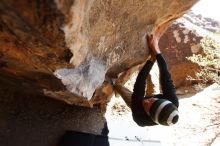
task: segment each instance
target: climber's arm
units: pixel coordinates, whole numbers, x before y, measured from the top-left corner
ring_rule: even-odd
[[[178,107],[179,105],[178,99],[176,95],[176,90],[173,84],[173,82],[171,78],[171,76],[168,70],[167,64],[161,53],[160,49],[158,45],[159,39],[156,35],[154,36],[152,35],[147,37],[148,41],[151,51],[155,54],[157,62],[159,67],[160,73],[160,82],[161,84],[164,97],[172,102]]]
[[[152,120],[147,114],[144,110],[142,103],[145,95],[146,81],[148,75],[154,63],[154,62],[148,60],[144,66],[139,73],[136,80],[133,91],[132,98],[131,108],[132,112],[133,120],[140,126],[148,126],[155,125],[155,124]]]
[[[153,62],[149,60],[145,63],[145,65],[144,66],[139,73],[137,77],[136,81],[134,85],[133,93],[132,98],[133,96],[136,100],[136,98],[140,98],[143,99],[145,94],[146,82],[147,77],[154,63],[155,62]]]
[[[176,90],[174,84],[173,86],[173,82],[170,74],[168,70],[167,64],[163,56],[161,55],[163,54],[157,54],[156,57],[160,72],[160,81],[162,89],[162,90],[164,97],[165,98],[171,101],[172,102],[178,107],[179,105],[178,99],[176,95]]]

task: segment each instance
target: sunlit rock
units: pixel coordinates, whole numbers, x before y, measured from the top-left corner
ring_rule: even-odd
[[[144,47],[146,46],[145,37],[146,33],[153,33],[162,34],[173,20],[181,16],[198,0],[184,0],[180,1],[170,0],[128,0],[124,1],[112,0],[66,0],[31,1],[27,0],[18,1],[12,0],[0,0],[0,74],[1,86],[8,90],[17,90],[19,86],[19,91],[27,90],[32,94],[43,94],[66,102],[70,104],[76,104],[90,107],[94,104],[103,104],[108,101],[113,91],[108,78],[118,78],[119,74],[134,66],[144,62],[148,55],[148,49]]]
[[[196,14],[191,11],[190,11],[182,17],[175,21],[174,22],[167,30],[163,35],[160,40],[160,46],[161,50],[166,58],[175,84],[177,88],[182,86],[186,86],[191,84],[192,81],[187,81],[187,76],[195,77],[196,71],[197,73],[199,69],[198,65],[193,63],[189,61],[186,57],[192,56],[194,54],[202,53],[203,51],[199,41],[205,37],[213,37],[213,39],[215,39],[213,36],[220,32],[220,23],[217,21],[210,18],[206,18],[198,14]]]

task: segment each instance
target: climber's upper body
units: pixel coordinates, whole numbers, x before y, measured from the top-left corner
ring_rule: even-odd
[[[131,107],[132,111],[132,115],[135,122],[140,126],[150,126],[159,124],[164,125],[170,125],[175,124],[178,120],[179,116],[178,115],[178,109],[177,109],[179,105],[178,99],[176,95],[176,91],[172,81],[171,76],[168,70],[166,62],[162,55],[158,46],[158,39],[155,37],[151,36],[147,39],[151,53],[151,59],[146,62],[146,63],[139,73],[136,80],[133,91],[132,98],[132,103]],[[159,67],[160,75],[160,82],[162,89],[162,94],[155,95],[151,96],[145,96],[146,80],[149,73],[153,65],[156,59]]]

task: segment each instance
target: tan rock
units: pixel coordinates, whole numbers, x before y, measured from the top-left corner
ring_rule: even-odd
[[[6,0],[0,0],[0,43],[0,79],[4,80],[4,86],[11,86],[6,82],[12,82],[21,89],[26,90],[30,88],[35,90],[31,90],[33,94],[45,94],[64,101],[71,104],[76,104],[86,106],[91,106],[91,104],[103,103],[108,100],[112,93],[110,89],[106,92],[105,88],[109,88],[109,85],[105,85],[104,80],[108,77],[118,77],[119,74],[136,65],[144,62],[148,55],[148,51],[145,47],[145,34],[150,32],[161,34],[172,21],[179,17],[189,9],[197,0],[184,0],[180,1],[170,0],[159,0],[155,1],[149,0],[129,0],[125,1],[111,0],[101,1],[103,0],[84,0],[66,1],[62,0],[36,1],[22,0],[24,1]],[[102,92],[94,97],[92,97],[96,89],[103,87],[104,96],[101,96]],[[30,86],[23,86],[18,80]],[[15,77],[15,82],[11,81]],[[72,70],[75,74],[71,74]],[[54,71],[57,78],[54,76]],[[6,78],[1,75],[6,75]]]

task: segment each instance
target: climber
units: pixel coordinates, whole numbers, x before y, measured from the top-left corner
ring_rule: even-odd
[[[115,88],[117,92],[125,95],[123,98],[127,104],[131,107],[133,119],[140,126],[149,126],[158,125],[158,124],[167,126],[175,124],[178,120],[179,116],[178,108],[179,104],[178,99],[176,95],[176,91],[170,74],[165,60],[159,48],[158,43],[158,37],[151,35],[146,37],[150,51],[151,57],[145,64],[139,73],[137,77],[136,81],[134,85],[133,94],[123,86],[115,84]],[[155,61],[157,61],[159,67],[160,75],[160,82],[162,90],[162,94],[155,95],[149,96],[145,96],[146,80],[149,73]],[[131,103],[128,102],[129,98],[131,95]]]

